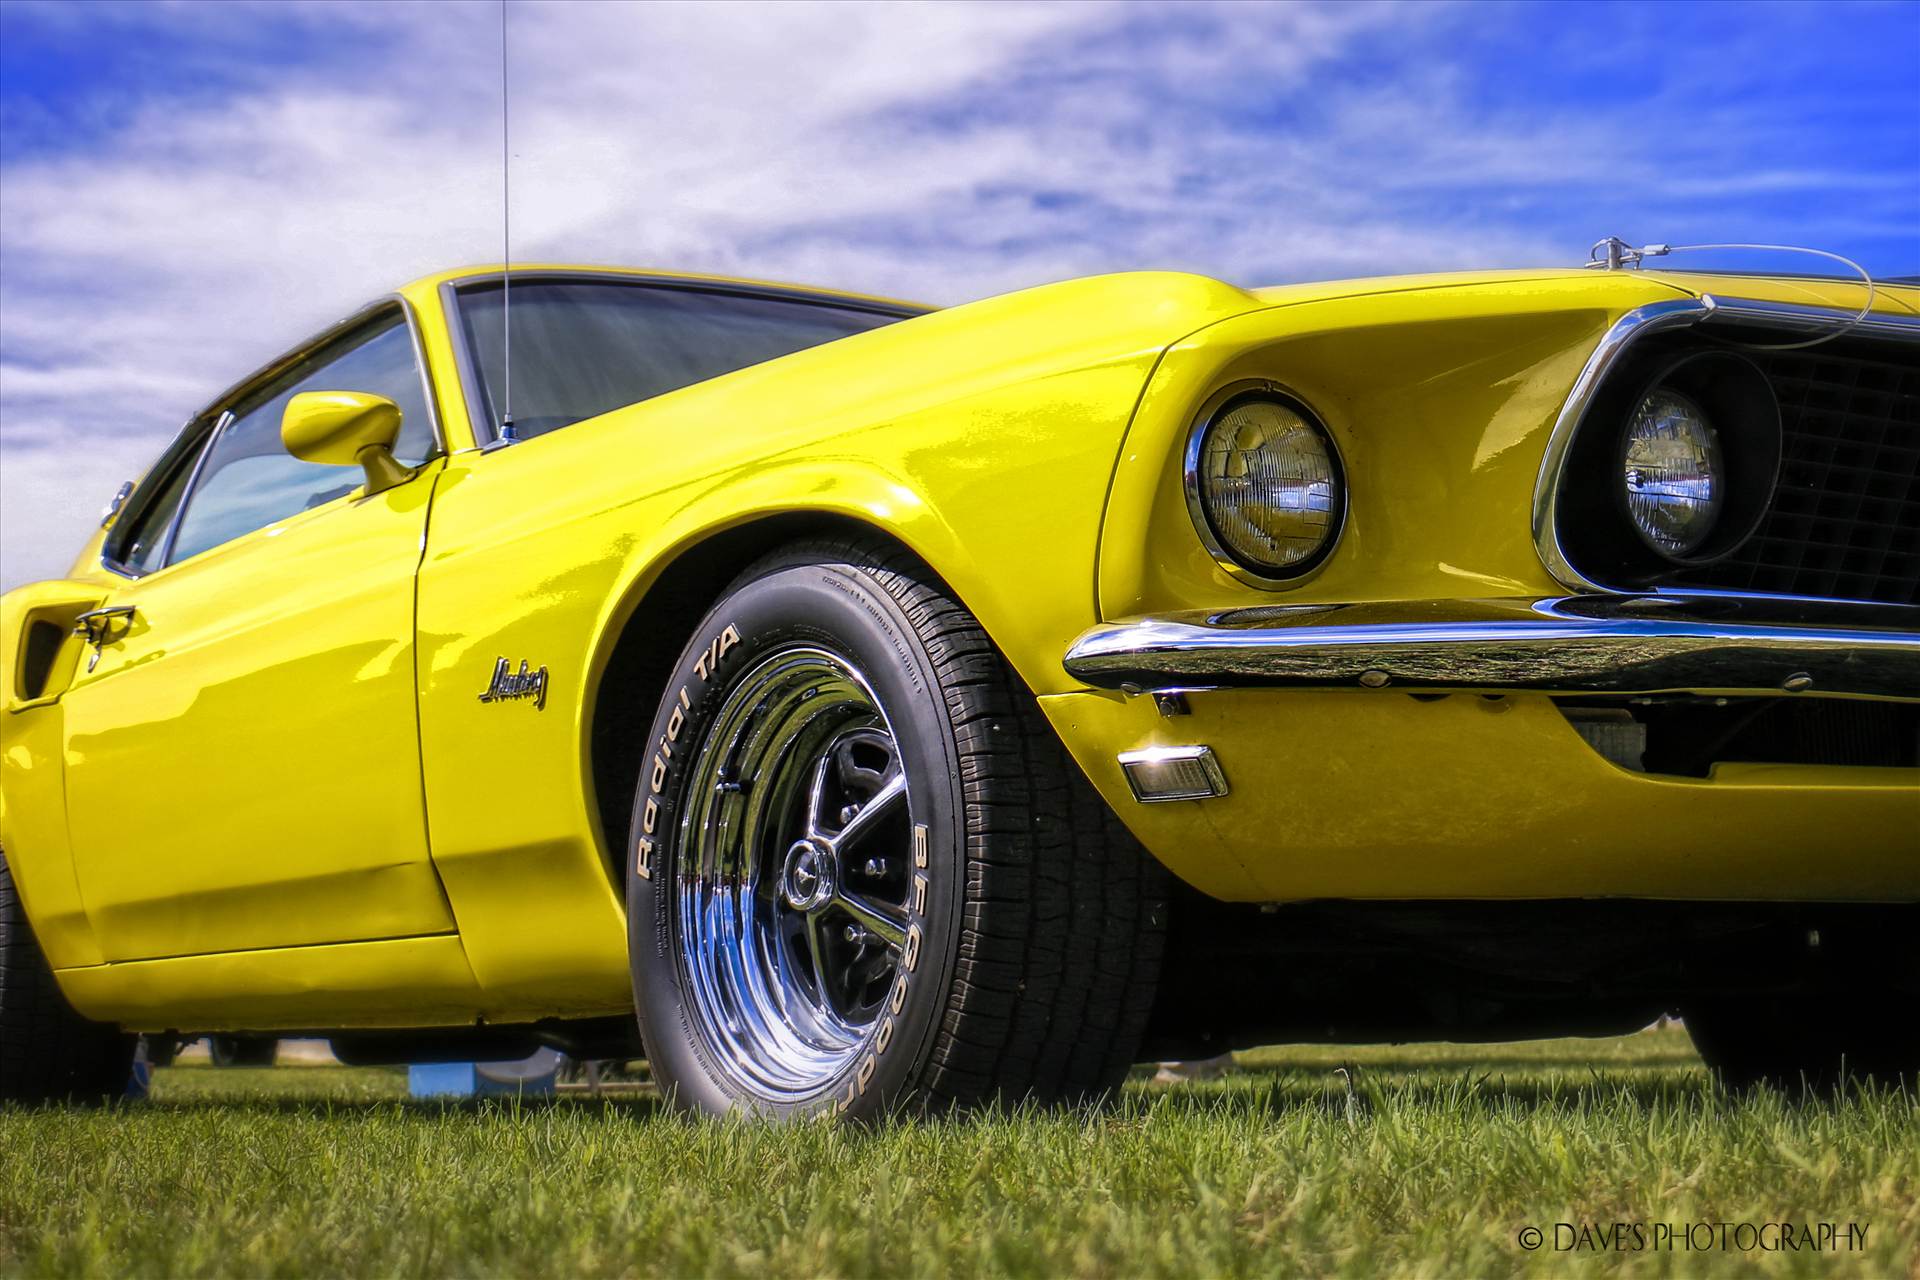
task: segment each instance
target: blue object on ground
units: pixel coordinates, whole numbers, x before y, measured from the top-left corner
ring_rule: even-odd
[[[468,1062],[416,1064],[409,1067],[409,1093],[416,1098],[464,1098],[551,1095],[562,1056],[557,1050],[546,1048],[523,1060],[497,1063]]]
[[[126,1102],[144,1101],[150,1094],[153,1068],[145,1059],[144,1053],[140,1053],[131,1066],[129,1076],[123,1095]]]

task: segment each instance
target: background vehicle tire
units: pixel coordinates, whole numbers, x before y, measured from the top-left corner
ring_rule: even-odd
[[[276,1037],[235,1035],[215,1035],[209,1037],[209,1056],[215,1067],[271,1067],[276,1063],[279,1041]]]
[[[1683,1008],[1683,1020],[1702,1059],[1726,1086],[1737,1090],[1766,1085],[1791,1093],[1834,1090],[1849,1081],[1871,1080],[1890,1087],[1920,1083],[1920,1026],[1894,1003],[1853,994],[1835,993],[1801,998],[1721,999]]]
[[[1165,872],[1128,835],[1065,754],[1034,700],[973,619],[917,559],[849,540],[811,544],[764,559],[741,576],[702,622],[668,682],[641,769],[628,864],[631,945],[641,1033],[660,1086],[683,1109],[799,1116],[835,1111],[864,1118],[902,1107],[934,1109],[1031,1098],[1045,1103],[1094,1097],[1119,1084],[1132,1062],[1156,988],[1167,913]]]
[[[122,1097],[128,1082],[136,1040],[115,1027],[84,1019],[72,1009],[59,989],[20,904],[4,854],[0,852],[0,1101],[39,1104],[62,1101],[97,1102]]]
[[[177,1037],[161,1034],[150,1034],[139,1038],[137,1048],[143,1048],[146,1062],[150,1067],[158,1069],[173,1066],[179,1051],[183,1046]]]

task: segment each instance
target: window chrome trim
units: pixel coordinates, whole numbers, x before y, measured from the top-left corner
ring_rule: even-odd
[[[376,321],[391,308],[398,311],[407,327],[429,417],[433,442],[442,456],[449,450],[441,420],[440,409],[430,376],[418,314],[411,302],[402,294],[394,292],[370,301],[345,317],[286,350],[279,356],[236,382],[210,401],[195,418],[203,417],[217,408],[224,409],[264,383],[282,374],[294,365]]]
[[[479,379],[477,363],[470,351],[466,323],[461,313],[458,289],[468,280],[444,281],[437,290],[443,319],[453,353],[456,377],[461,390],[473,449],[484,452],[509,442],[501,439],[484,412],[486,401]],[[495,273],[490,277],[475,277],[480,280],[502,278],[503,273]]]
[[[403,295],[395,291],[381,300],[398,302],[408,330],[430,422],[431,437],[439,456],[447,456],[451,448],[425,347],[423,330],[415,306]],[[423,466],[437,455],[431,452],[415,466]]]
[[[1349,512],[1349,475],[1340,446],[1330,427],[1304,397],[1269,379],[1241,380],[1220,388],[1206,399],[1190,425],[1182,459],[1182,486],[1189,518],[1205,550],[1220,570],[1243,584],[1271,591],[1288,590],[1302,585],[1321,573],[1332,559],[1344,534]],[[1200,463],[1205,436],[1222,409],[1236,400],[1263,395],[1296,411],[1318,432],[1330,451],[1339,499],[1332,513],[1332,528],[1325,542],[1299,570],[1290,574],[1265,573],[1241,562],[1221,542],[1206,511],[1200,488]]]
[[[1539,559],[1556,581],[1574,591],[1616,594],[1585,576],[1572,565],[1560,546],[1557,523],[1557,494],[1573,440],[1597,392],[1620,360],[1640,339],[1665,330],[1696,325],[1707,327],[1763,326],[1811,333],[1835,328],[1850,334],[1920,343],[1920,317],[1874,311],[1862,320],[1851,310],[1702,294],[1698,297],[1659,301],[1628,311],[1607,330],[1579,374],[1552,428],[1538,474],[1533,499],[1532,533]],[[1704,592],[1683,587],[1655,587],[1653,594],[1691,596],[1710,594],[1742,598],[1781,598],[1741,592]]]
[[[169,567],[172,563],[178,537],[186,511],[202,480],[206,463],[214,448],[234,421],[235,416],[230,409],[222,409],[202,442],[178,503],[170,519],[162,548],[155,571]]]
[[[428,415],[433,447],[419,467],[450,452],[424,346],[422,330],[416,309],[404,295],[394,292],[374,299],[338,321],[292,347],[223,390],[189,418],[160,454],[162,461],[210,415],[217,418],[200,443],[182,499],[171,518],[161,564],[143,574],[109,558],[103,541],[100,567],[122,579],[137,580],[169,567],[179,524],[199,482],[202,465],[215,437],[231,417],[230,406],[248,393],[323,348],[374,322],[390,309],[396,308],[407,328]],[[141,478],[141,487],[160,470],[156,466]]]
[[[521,283],[554,282],[601,283],[799,303],[906,319],[932,313],[936,308],[872,299],[852,299],[826,291],[786,285],[750,283],[639,272],[528,267],[512,269],[512,277]],[[468,347],[466,325],[460,311],[461,292],[503,281],[505,271],[479,271],[442,282],[438,291],[475,446],[482,453],[517,442],[500,438],[496,425],[483,412],[488,402],[479,377],[479,363]]]

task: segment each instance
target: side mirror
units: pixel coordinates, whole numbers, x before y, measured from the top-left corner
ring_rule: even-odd
[[[360,465],[366,474],[366,494],[372,495],[404,482],[413,474],[391,452],[401,426],[402,411],[390,399],[367,393],[343,391],[300,392],[290,399],[283,414],[280,435],[288,453],[304,461],[330,465]]]

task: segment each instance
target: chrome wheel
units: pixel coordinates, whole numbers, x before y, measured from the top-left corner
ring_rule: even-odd
[[[863,674],[841,657],[813,646],[792,646],[765,657],[731,686],[697,752],[679,824],[674,913],[675,946],[697,1031],[740,1088],[769,1101],[787,1103],[817,1095],[850,1066],[876,1030],[907,943],[913,803],[910,785],[888,721]]]
[[[640,749],[627,854],[627,923],[636,1018],[653,1074],[670,1106],[691,1113],[797,1121],[835,1116],[858,1122],[986,1104],[1081,1102],[1103,1097],[1127,1076],[1156,1003],[1168,912],[1166,872],[1128,834],[1059,744],[1043,709],[970,612],[922,561],[893,545],[841,535],[784,544],[742,572],[686,637],[644,735],[628,741]]]

